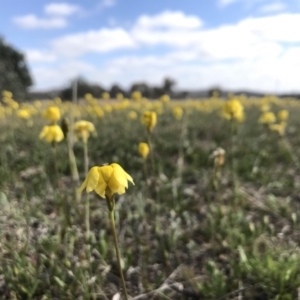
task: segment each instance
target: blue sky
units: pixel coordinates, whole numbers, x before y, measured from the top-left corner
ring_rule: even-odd
[[[65,86],[72,78],[80,75],[92,82],[98,83],[105,87],[117,82],[126,89],[132,82],[145,81],[151,84],[160,84],[165,76],[169,76],[176,79],[178,88],[194,90],[217,86],[232,90],[241,89],[248,89],[266,92],[289,92],[300,91],[299,75],[300,71],[300,0],[183,0],[143,0],[110,0],[60,1],[38,0],[25,1],[21,0],[0,0],[0,33],[6,41],[25,53],[35,83],[33,90],[43,90]]]

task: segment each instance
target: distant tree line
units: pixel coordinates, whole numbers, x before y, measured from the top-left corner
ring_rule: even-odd
[[[129,98],[134,91],[139,91],[143,97],[151,99],[156,99],[165,94],[167,94],[174,99],[209,97],[216,95],[223,97],[227,95],[228,91],[223,90],[216,86],[206,90],[190,91],[182,91],[174,90],[176,83],[174,79],[166,77],[160,86],[151,86],[144,82],[133,83],[129,89],[125,89],[117,84],[113,84],[108,90],[98,84],[93,84],[81,77],[72,80],[66,87],[60,90],[53,90],[45,92],[29,92],[29,88],[34,84],[28,68],[23,54],[7,43],[0,37],[0,94],[4,89],[12,92],[16,100],[21,100],[50,99],[56,97],[60,97],[64,100],[71,100],[72,96],[73,84],[76,79],[77,86],[77,94],[78,98],[82,98],[85,94],[90,93],[96,98],[100,98],[104,92],[108,92],[111,98],[115,98],[120,93],[125,97]],[[244,94],[247,96],[262,96],[265,94],[246,91],[237,91],[233,94]],[[281,94],[280,97],[292,97],[300,99],[300,94]]]

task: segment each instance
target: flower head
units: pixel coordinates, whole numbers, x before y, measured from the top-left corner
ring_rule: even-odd
[[[272,112],[265,112],[260,116],[259,121],[259,123],[266,124],[271,124],[276,122],[276,117],[274,113]]]
[[[49,143],[58,142],[62,141],[64,137],[64,134],[60,126],[56,125],[51,125],[49,126],[44,126],[39,136],[40,139],[44,139],[45,141]]]
[[[280,110],[277,115],[277,116],[280,122],[281,121],[286,121],[288,119],[289,115],[289,111],[287,110]]]
[[[145,111],[142,116],[142,123],[146,126],[149,131],[152,131],[155,126],[157,122],[157,117],[156,112],[150,111]]]
[[[74,125],[74,129],[76,134],[78,138],[82,138],[83,142],[87,142],[88,139],[90,135],[90,133],[95,132],[95,128],[94,124],[88,121],[82,120],[77,122]]]
[[[85,188],[88,193],[94,190],[100,197],[104,198],[106,197],[110,199],[116,193],[120,195],[125,193],[125,189],[128,188],[128,181],[134,184],[132,177],[127,173],[124,170],[119,164],[113,163],[112,164],[98,167],[98,165],[90,169],[85,180],[79,189],[79,192],[82,192]]]
[[[142,96],[141,92],[139,91],[133,91],[131,95],[131,97],[134,101],[138,101],[141,100]]]
[[[269,127],[270,130],[273,131],[277,132],[280,136],[284,136],[285,135],[286,123],[284,122],[282,122],[278,124],[270,124]]]
[[[135,111],[131,111],[127,113],[129,114],[127,115],[129,119],[133,120],[137,119],[137,113]]]
[[[52,122],[55,122],[59,120],[61,116],[59,108],[55,106],[51,106],[47,108],[43,113],[43,117],[47,119]]]
[[[177,106],[173,108],[172,112],[174,116],[177,120],[181,120],[183,115],[183,109],[179,106]]]
[[[101,96],[103,100],[109,100],[110,98],[110,94],[107,92],[103,92]]]
[[[170,100],[170,96],[166,94],[165,94],[160,97],[160,101],[164,103],[168,103]]]
[[[223,115],[226,119],[231,120],[235,120],[239,122],[242,122],[244,119],[244,110],[243,106],[239,100],[233,99],[227,102],[226,102],[223,108]]]
[[[30,110],[25,108],[24,108],[22,109],[21,109],[17,111],[17,115],[19,118],[28,120],[31,116]]]
[[[226,151],[223,148],[219,147],[217,149],[212,152],[211,157],[214,158],[214,164],[220,167],[221,166],[225,163],[225,155]]]
[[[140,143],[139,143],[138,147],[138,151],[142,158],[145,158],[143,159],[147,158],[148,155],[150,151],[150,149],[147,143],[142,143],[144,142]]]

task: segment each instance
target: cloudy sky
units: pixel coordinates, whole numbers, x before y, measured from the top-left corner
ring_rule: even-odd
[[[64,86],[70,79],[80,75],[91,81],[108,87],[113,83],[117,83],[126,88],[133,82],[145,81],[151,84],[160,84],[164,77],[170,76],[178,82],[178,88],[199,89],[215,86],[231,89],[247,89],[268,92],[291,92],[300,91],[300,0],[131,0],[72,0],[68,1],[30,0],[0,0],[0,35],[4,36],[6,41],[25,53],[35,83],[34,90],[42,90]]]

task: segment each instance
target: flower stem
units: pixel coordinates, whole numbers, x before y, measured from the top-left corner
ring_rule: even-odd
[[[147,130],[147,137],[148,143],[150,150],[150,156],[152,171],[152,175],[154,175],[155,171],[154,162],[154,158],[153,147],[152,142],[151,131],[149,130]]]
[[[84,158],[84,171],[85,175],[87,175],[89,166],[88,151],[88,146],[87,141],[83,141]]]
[[[117,238],[116,230],[115,226],[114,211],[114,199],[110,200],[111,199],[107,199],[107,201],[109,209],[109,215],[111,223],[114,241],[116,255],[117,257],[117,261],[121,278],[124,294],[126,300],[130,299],[128,297],[128,296],[124,278],[122,269],[121,264],[121,260],[119,248]],[[109,204],[110,201],[113,201],[113,204]]]
[[[57,189],[58,187],[58,175],[57,158],[57,143],[54,141],[52,144],[53,163],[54,171],[54,185]]]

